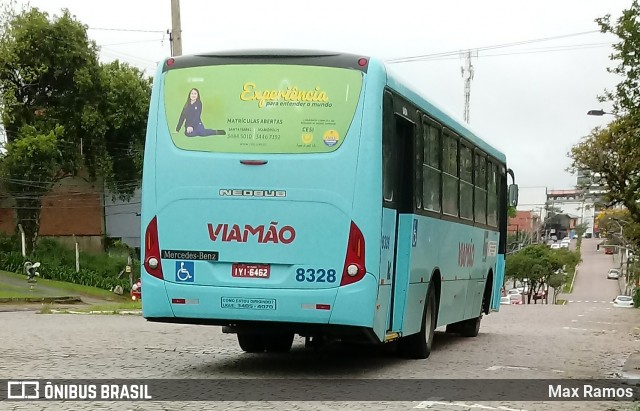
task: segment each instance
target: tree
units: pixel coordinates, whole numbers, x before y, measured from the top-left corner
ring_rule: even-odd
[[[608,188],[603,197],[608,206],[623,204],[629,211],[631,218],[640,223],[640,129],[630,116],[616,120],[604,129],[597,128],[588,136],[572,148],[569,155],[572,160],[572,169],[588,169],[601,176],[600,184],[604,184]]]
[[[0,164],[0,174],[4,180],[4,184],[8,191],[14,198],[16,203],[18,220],[22,225],[25,232],[27,253],[31,253],[35,246],[39,225],[39,221],[42,196],[49,191],[60,169],[61,154],[57,147],[64,135],[64,130],[60,125],[46,135],[41,133],[31,126],[25,126],[20,131],[17,138],[7,144],[6,153]]]
[[[551,272],[551,263],[549,259],[549,248],[543,244],[529,245],[516,253],[508,256],[506,260],[506,277],[528,283],[528,297],[527,302],[530,303],[533,291],[537,291],[544,282],[545,276]]]
[[[549,278],[549,283],[548,281],[549,286],[553,289],[553,293],[552,304],[556,304],[557,298],[565,283],[565,275],[562,273],[553,273]]]
[[[583,236],[586,232],[588,228],[588,224],[584,222],[580,223],[575,226],[575,232],[577,237],[576,240],[576,249],[580,251]]]
[[[19,130],[25,125],[31,125],[41,130],[54,129],[56,125],[63,124],[65,128],[65,140],[59,142],[64,161],[61,165],[66,171],[75,172],[80,167],[79,143],[84,134],[82,126],[84,115],[93,109],[85,103],[99,98],[96,87],[99,75],[99,67],[96,44],[88,39],[85,26],[72,18],[68,11],[50,21],[48,14],[34,8],[21,12],[7,22],[0,38],[0,87],[0,97],[2,101],[2,119],[6,129],[8,141],[14,141],[18,136]]]
[[[85,135],[90,137],[84,146],[86,151],[85,161],[92,176],[99,175],[103,177],[109,190],[124,199],[128,198],[138,186],[141,179],[142,163],[148,110],[151,91],[151,80],[136,68],[116,61],[101,66],[98,86],[102,98],[88,103],[95,108],[84,116]]]
[[[47,13],[33,8],[17,13],[8,8],[0,19],[0,114],[5,127],[9,144],[20,148],[19,140],[27,138],[40,149],[38,156],[26,156],[15,147],[4,160],[6,177],[15,179],[16,164],[50,153],[52,157],[40,176],[33,173],[33,182],[22,176],[23,182],[39,186],[28,194],[33,202],[25,206],[30,210],[40,205],[40,197],[45,194],[57,178],[78,173],[80,169],[86,170],[91,178],[102,177],[110,191],[124,199],[131,196],[140,183],[146,121],[152,83],[140,70],[118,62],[102,65],[98,62],[97,45],[87,37],[87,28],[66,10],[51,19]],[[21,212],[19,207],[18,222],[36,230],[29,236],[36,241],[38,224],[32,225],[25,220],[33,217]],[[49,146],[33,136],[55,136],[55,157]],[[20,191],[15,186],[10,189],[19,195]],[[54,165],[59,168],[54,172],[48,168]],[[44,175],[50,176],[45,184]]]
[[[602,101],[611,101],[618,118],[605,128],[595,128],[590,135],[571,149],[569,156],[572,160],[573,170],[586,169],[601,177],[600,183],[604,183],[609,190],[604,195],[608,205],[622,204],[628,209],[632,220],[640,223],[640,53],[636,52],[640,49],[640,5],[638,0],[633,0],[630,7],[613,23],[609,14],[595,20],[602,32],[616,35],[620,41],[613,45],[614,53],[609,57],[618,65],[607,70],[623,78],[613,91],[605,91],[605,95],[598,97]]]
[[[632,220],[628,210],[622,209],[610,209],[601,212],[597,218],[597,222],[603,235],[607,237],[609,243],[626,246],[630,246],[634,252],[640,250],[640,224]]]
[[[611,23],[611,15],[608,14],[601,18],[596,19],[596,23],[600,26],[600,30],[604,33],[611,33],[617,36],[621,41],[613,45],[615,52],[610,56],[611,60],[618,62],[616,67],[607,69],[608,71],[622,77],[622,81],[617,85],[615,91],[606,91],[604,96],[599,97],[601,101],[612,101],[615,112],[623,114],[636,114],[640,106],[640,55],[638,51],[640,47],[640,5],[637,0],[633,0],[631,6],[625,10],[615,23]]]
[[[561,286],[564,282],[564,275],[562,275],[562,280],[558,286],[558,278],[553,276],[562,272],[565,267],[569,270],[573,269],[580,260],[580,255],[576,252],[570,251],[567,249],[551,249],[547,246],[543,244],[529,245],[518,252],[507,257],[506,262],[506,277],[528,282],[528,303],[530,303],[532,296],[545,289],[547,285],[555,288],[554,302]]]
[[[559,293],[567,280],[567,273],[574,272],[576,267],[581,260],[580,250],[572,251],[567,248],[562,248],[558,249],[551,249],[549,250],[552,269],[553,271],[546,280],[551,288],[552,286],[554,291],[553,302],[555,304]]]
[[[63,140],[58,142],[62,156],[61,168],[64,172],[75,174],[82,166],[93,179],[101,175],[111,191],[126,198],[132,194],[140,180],[146,121],[151,91],[151,81],[140,70],[118,61],[103,65],[98,62],[98,47],[88,38],[87,27],[71,16],[68,10],[63,10],[62,15],[51,18],[47,13],[31,8],[9,18],[0,35],[0,107],[9,142],[18,138],[18,130],[25,125],[31,125],[41,130],[52,130],[58,125],[62,125],[65,131]]]

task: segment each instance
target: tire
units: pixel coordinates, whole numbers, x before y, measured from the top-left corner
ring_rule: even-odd
[[[425,359],[429,357],[432,349],[437,316],[437,309],[435,292],[430,284],[427,294],[427,297],[423,314],[423,318],[421,330],[416,334],[401,338],[398,342],[398,348],[400,355],[406,358],[417,359]]]
[[[237,336],[239,345],[242,350],[248,353],[261,353],[265,351],[265,342],[263,336],[258,334],[252,334],[238,333]]]
[[[475,337],[479,334],[480,325],[482,317],[482,312],[478,317],[463,321],[459,323],[458,330],[459,334],[464,337]]]
[[[278,353],[285,353],[290,351],[293,342],[294,334],[292,333],[286,333],[284,334],[278,334],[268,335],[264,336],[264,340],[265,348],[267,352]]]

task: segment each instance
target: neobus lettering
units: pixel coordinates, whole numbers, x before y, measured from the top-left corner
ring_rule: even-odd
[[[258,243],[277,243],[290,244],[295,240],[296,234],[295,229],[290,226],[284,226],[278,229],[277,222],[271,222],[268,228],[263,225],[255,227],[246,224],[242,232],[238,224],[233,224],[230,228],[228,224],[217,224],[214,229],[214,225],[210,223],[207,225],[210,239],[215,242],[219,238],[224,242],[239,242],[243,243],[248,241],[249,236],[257,236]]]
[[[282,190],[261,190],[239,189],[219,189],[219,196],[233,196],[256,197],[286,197],[286,191]]]

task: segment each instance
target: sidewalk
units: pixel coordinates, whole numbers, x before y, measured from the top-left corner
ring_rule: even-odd
[[[61,288],[51,285],[45,285],[41,280],[34,283],[27,282],[26,276],[0,271],[0,312],[21,311],[36,311],[41,309],[46,305],[54,304],[58,308],[71,308],[86,305],[104,304],[109,302],[118,300],[120,297],[114,294],[113,299],[88,296],[82,293]]]

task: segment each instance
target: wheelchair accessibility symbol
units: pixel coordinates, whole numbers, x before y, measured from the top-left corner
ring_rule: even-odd
[[[194,277],[195,273],[194,266],[194,261],[176,261],[176,276],[175,278],[176,282],[194,282]]]

